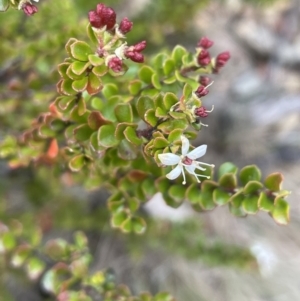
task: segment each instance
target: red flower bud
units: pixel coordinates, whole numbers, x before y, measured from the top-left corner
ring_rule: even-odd
[[[209,52],[207,50],[203,49],[202,49],[197,58],[198,64],[202,66],[207,66],[210,62],[211,61]]]
[[[107,26],[107,30],[111,30],[114,26],[116,23],[116,14],[114,10],[112,8],[108,7],[104,7],[103,9],[102,7],[100,18],[101,16],[103,24]]]
[[[36,6],[32,4],[27,2],[28,3],[25,3],[22,7],[22,9],[27,16],[30,16],[36,13],[37,13],[38,10]]]
[[[102,20],[100,16],[95,12],[97,11],[90,11],[88,14],[90,24],[94,27],[97,28],[101,28],[102,26]]]
[[[197,46],[200,47],[207,49],[211,47],[214,43],[214,42],[210,40],[206,37],[202,37],[198,43]]]
[[[207,95],[209,93],[209,89],[208,91],[205,86],[199,86],[195,92],[196,96],[200,98]]]
[[[132,22],[128,20],[129,19],[125,17],[125,19],[124,17],[120,24],[119,29],[123,34],[125,34],[131,31],[133,24]]]
[[[211,81],[209,77],[205,76],[200,76],[199,81],[200,84],[204,86],[207,86],[210,82]]]
[[[121,71],[122,69],[122,64],[123,66],[122,60],[117,57],[113,57],[108,63],[108,67],[113,70],[113,71],[117,73]]]
[[[89,20],[92,26],[96,28],[101,28],[105,26],[107,30],[111,30],[115,25],[116,21],[116,15],[115,11],[111,8],[107,7],[103,4],[98,4],[96,8],[96,11],[90,11],[89,14]]]
[[[204,118],[208,116],[208,115],[207,111],[205,107],[201,106],[202,107],[196,108],[194,112],[196,116]]]
[[[227,50],[226,52],[220,53],[216,58],[216,68],[218,68],[223,67],[230,58],[230,54]]]
[[[142,54],[138,52],[135,52],[129,51],[125,53],[125,56],[133,61],[138,63],[142,63],[144,62],[144,58],[143,54]]]
[[[146,48],[146,41],[141,41],[143,42],[140,42],[137,44],[133,46],[133,48],[134,46],[133,51],[138,52],[140,52]]]

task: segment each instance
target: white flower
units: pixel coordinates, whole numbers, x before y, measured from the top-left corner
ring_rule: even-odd
[[[209,166],[214,167],[214,165],[196,161],[196,159],[200,158],[206,153],[207,145],[202,145],[189,152],[189,145],[190,147],[189,141],[186,137],[182,135],[181,137],[182,145],[182,150],[181,155],[177,155],[172,153],[159,154],[158,157],[162,164],[169,166],[178,164],[171,172],[166,175],[167,179],[174,180],[182,173],[184,180],[181,184],[186,184],[185,170],[196,177],[198,183],[200,183],[199,177],[211,178],[209,176],[201,175],[195,173],[195,169],[203,170],[207,170],[199,165],[205,165]]]

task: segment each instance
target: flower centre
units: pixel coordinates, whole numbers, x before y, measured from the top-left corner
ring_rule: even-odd
[[[183,164],[188,165],[192,165],[193,161],[193,160],[187,157],[184,157],[184,159],[182,161]]]

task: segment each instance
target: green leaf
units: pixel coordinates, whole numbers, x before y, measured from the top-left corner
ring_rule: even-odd
[[[128,103],[122,103],[124,104],[119,104],[115,107],[114,112],[115,110],[115,115],[118,121],[121,122],[127,122],[131,123],[133,120],[133,114],[131,105]]]
[[[70,57],[72,55],[71,52],[71,47],[74,43],[78,41],[76,38],[70,38],[66,44],[65,47],[66,51]]]
[[[129,127],[126,128],[124,132],[124,135],[127,141],[128,141],[135,145],[139,145],[142,144],[143,141],[137,136],[136,131],[134,128],[129,126]]]
[[[213,192],[213,201],[218,205],[223,205],[229,202],[230,198],[230,193],[224,191],[218,188],[216,188]]]
[[[213,200],[212,192],[206,191],[204,192],[202,189],[202,194],[201,192],[199,202],[201,206],[204,210],[211,210],[215,208],[216,206],[216,205]]]
[[[62,63],[58,65],[57,68],[60,76],[65,79],[68,78],[67,73],[66,75],[67,71],[68,67],[69,69],[70,64],[68,63]]]
[[[76,80],[72,83],[72,87],[75,91],[80,92],[84,91],[86,89],[88,82],[88,78],[86,77],[83,78],[78,80]]]
[[[237,187],[237,182],[236,175],[232,173],[225,173],[227,174],[223,174],[219,180],[219,185],[227,189],[232,190]]]
[[[246,185],[243,190],[244,192],[244,194],[250,194],[256,192],[263,187],[263,184],[259,183],[261,182],[255,181],[249,181]]]
[[[249,195],[251,196],[246,196],[242,203],[244,211],[249,214],[255,214],[257,213],[259,209],[258,206],[258,196],[253,196]]]
[[[87,33],[88,36],[91,41],[92,42],[96,45],[98,45],[98,40],[93,29],[92,28],[91,24],[89,22],[86,29]]]
[[[169,112],[169,114],[172,118],[177,119],[186,119],[186,114],[185,114],[181,112]]]
[[[165,292],[161,292],[156,295],[155,296],[153,301],[175,301],[173,297],[168,293]]]
[[[169,181],[165,176],[163,176],[155,180],[155,185],[158,191],[159,192],[163,193],[167,192],[169,188],[171,185],[170,179]]]
[[[133,145],[125,139],[121,141],[118,147],[118,156],[124,160],[132,160],[136,159],[138,150],[136,147],[136,146]]]
[[[231,213],[232,214],[238,217],[245,217],[247,215],[244,211],[242,207],[236,207],[231,204],[233,203],[229,203],[229,209]]]
[[[273,173],[269,175],[268,175],[266,179],[265,180],[264,184],[266,188],[274,192],[280,191],[281,190],[281,186],[283,179],[283,177],[281,173]]]
[[[250,165],[245,167],[240,171],[240,178],[243,185],[245,185],[250,181],[260,181],[261,177],[261,173],[258,167],[254,165]]]
[[[112,227],[116,228],[121,226],[124,221],[128,218],[128,214],[124,211],[122,210],[117,212],[112,215],[111,223]]]
[[[107,148],[115,146],[119,143],[119,141],[115,136],[115,126],[113,125],[104,125],[98,129],[98,139],[99,145],[100,145]]]
[[[9,6],[9,0],[0,0],[0,12],[3,12],[7,10]]]
[[[88,124],[82,124],[74,129],[74,136],[77,141],[82,142],[88,140],[93,132],[94,132],[89,126]]]
[[[35,257],[31,257],[27,262],[26,266],[26,270],[28,275],[31,280],[35,280],[38,279],[43,272],[46,267],[46,264],[41,260]]]
[[[86,43],[82,41],[78,41],[74,43],[73,43],[70,48],[72,57],[77,60],[82,61],[88,61],[88,56],[93,53],[93,52],[90,46]]]
[[[168,76],[172,74],[175,70],[175,61],[172,59],[167,59],[163,64],[163,71],[166,76]]]
[[[275,221],[279,224],[284,225],[288,224],[290,219],[289,214],[289,204],[283,199],[278,199],[276,202],[275,207],[272,211],[272,216]]]
[[[182,185],[172,185],[168,191],[169,196],[175,200],[179,207],[183,202],[185,197],[186,187]]]
[[[272,199],[267,196],[265,192],[261,192],[259,197],[258,204],[259,209],[265,211],[269,212],[273,210],[274,206],[274,201]]]
[[[137,126],[137,124],[133,123],[129,123],[125,122],[123,123],[119,123],[116,128],[115,133],[116,138],[119,140],[123,139],[124,137],[125,139],[124,133],[125,129],[129,126],[129,127],[133,127],[136,128]]]
[[[99,93],[103,87],[102,85],[102,81],[93,73],[91,72],[88,77],[88,84],[86,89],[89,94],[92,95]]]
[[[144,120],[153,127],[155,127],[157,125],[158,119],[155,115],[155,113],[154,109],[150,109],[146,111],[144,115]]]
[[[85,164],[85,158],[84,154],[80,154],[75,156],[69,161],[69,167],[72,171],[77,172],[81,170]]]
[[[145,232],[146,228],[146,222],[140,217],[133,217],[131,221],[132,223],[132,227],[133,231],[137,234],[143,234]]]
[[[101,111],[104,106],[103,100],[101,98],[97,97],[93,97],[91,103],[92,108],[96,109],[97,110]]]
[[[88,239],[84,232],[80,231],[76,231],[73,237],[74,237],[74,241],[76,245],[77,246],[81,249],[83,249],[87,247],[88,247]]]
[[[90,128],[94,130],[98,130],[102,125],[111,124],[111,121],[105,119],[99,111],[92,111],[89,116],[88,119],[88,124]]]
[[[145,65],[141,67],[138,73],[139,78],[145,83],[147,84],[151,84],[151,80],[153,73],[154,75],[154,70],[150,67]]]
[[[179,101],[177,97],[174,93],[168,92],[164,95],[163,102],[167,111],[169,111],[173,105],[177,104]]]
[[[148,178],[145,179],[142,183],[143,184],[141,184],[144,195],[148,197],[152,197],[156,192],[156,190],[155,186],[154,181],[153,179],[148,177]]]
[[[151,78],[151,82],[154,88],[158,90],[161,90],[162,88],[162,86],[160,82],[160,78],[159,78],[158,74],[154,73]]]
[[[230,201],[235,208],[236,206],[236,208],[241,206],[243,201],[245,197],[243,193],[243,190],[239,190],[239,191],[232,195],[230,199]]]
[[[187,50],[183,47],[179,45],[177,45],[173,50],[171,55],[173,60],[174,60],[175,64],[177,67],[181,67],[182,63],[182,58],[187,52]]]
[[[113,84],[112,84],[108,83],[110,84],[105,84],[102,90],[102,93],[106,99],[110,99],[109,98],[118,94],[118,89],[117,85]]]
[[[223,163],[220,167],[218,173],[218,179],[219,179],[225,174],[229,173],[236,174],[238,170],[238,168],[233,164],[229,162],[225,162],[227,163]]]
[[[183,90],[183,95],[186,101],[187,100],[192,96],[193,89],[189,84],[185,84]]]
[[[144,119],[144,116],[147,110],[148,111],[150,109],[155,109],[154,101],[149,97],[145,96],[140,96],[137,102],[137,110],[140,117],[140,118]]]
[[[133,229],[133,225],[132,218],[130,217],[128,217],[121,225],[120,227],[122,231],[122,232],[126,233],[130,233]]]
[[[94,66],[100,66],[104,64],[105,63],[103,58],[101,58],[97,55],[96,54],[92,54],[88,56],[88,59],[90,63]]]
[[[13,255],[11,259],[11,264],[15,267],[19,267],[23,265],[31,253],[31,247],[28,245],[21,245],[19,246],[18,246]]]
[[[200,188],[199,184],[191,184],[186,191],[186,197],[190,203],[191,202],[193,204],[197,204],[199,202],[200,198],[201,191]]]
[[[85,73],[87,69],[90,65],[90,64],[91,63],[87,62],[76,61],[74,62],[70,65],[70,67],[74,74],[79,75],[77,76],[83,75],[84,71]]]
[[[107,66],[105,65],[101,65],[99,66],[95,66],[92,70],[92,74],[93,72],[96,76],[101,77],[105,75],[109,70]]]
[[[16,240],[14,236],[11,232],[6,232],[0,235],[0,247],[2,250],[2,247],[7,251],[14,249],[16,245]]]
[[[181,137],[181,136],[183,132],[181,129],[175,129],[169,133],[168,137],[168,141],[171,143],[172,143],[176,141],[180,141]]]
[[[186,120],[180,119],[176,119],[178,120],[169,120],[160,124],[157,128],[160,130],[162,130],[165,134],[169,134],[171,132],[175,129],[180,129],[184,130],[188,127],[188,123]]]
[[[61,88],[62,92],[64,95],[68,95],[68,96],[77,94],[77,91],[74,90],[72,86],[73,82],[73,80],[69,79],[64,79],[61,84]]]
[[[142,86],[142,81],[138,80],[134,80],[129,83],[128,88],[130,94],[135,96],[136,94],[137,96],[140,91]]]
[[[167,140],[163,137],[157,137],[159,138],[155,138],[153,142],[153,146],[158,149],[164,148],[168,146],[169,144],[168,140]]]

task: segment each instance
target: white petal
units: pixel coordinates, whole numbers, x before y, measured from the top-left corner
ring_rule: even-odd
[[[198,147],[193,150],[187,154],[187,157],[193,160],[194,160],[201,157],[206,153],[207,145],[202,145]]]
[[[159,160],[163,163],[161,164],[168,165],[175,165],[179,163],[181,158],[179,158],[181,157],[172,153],[166,153],[164,154],[159,154],[158,156]]]
[[[194,173],[196,167],[193,165],[186,165],[184,166],[187,171],[191,174],[195,174]]]
[[[186,156],[187,153],[189,149],[189,141],[186,137],[182,135],[181,137],[182,145],[182,155],[185,156]]]
[[[180,165],[177,165],[176,168],[174,168],[171,172],[166,175],[167,178],[171,180],[173,180],[177,178],[183,171],[182,169],[184,168]]]

